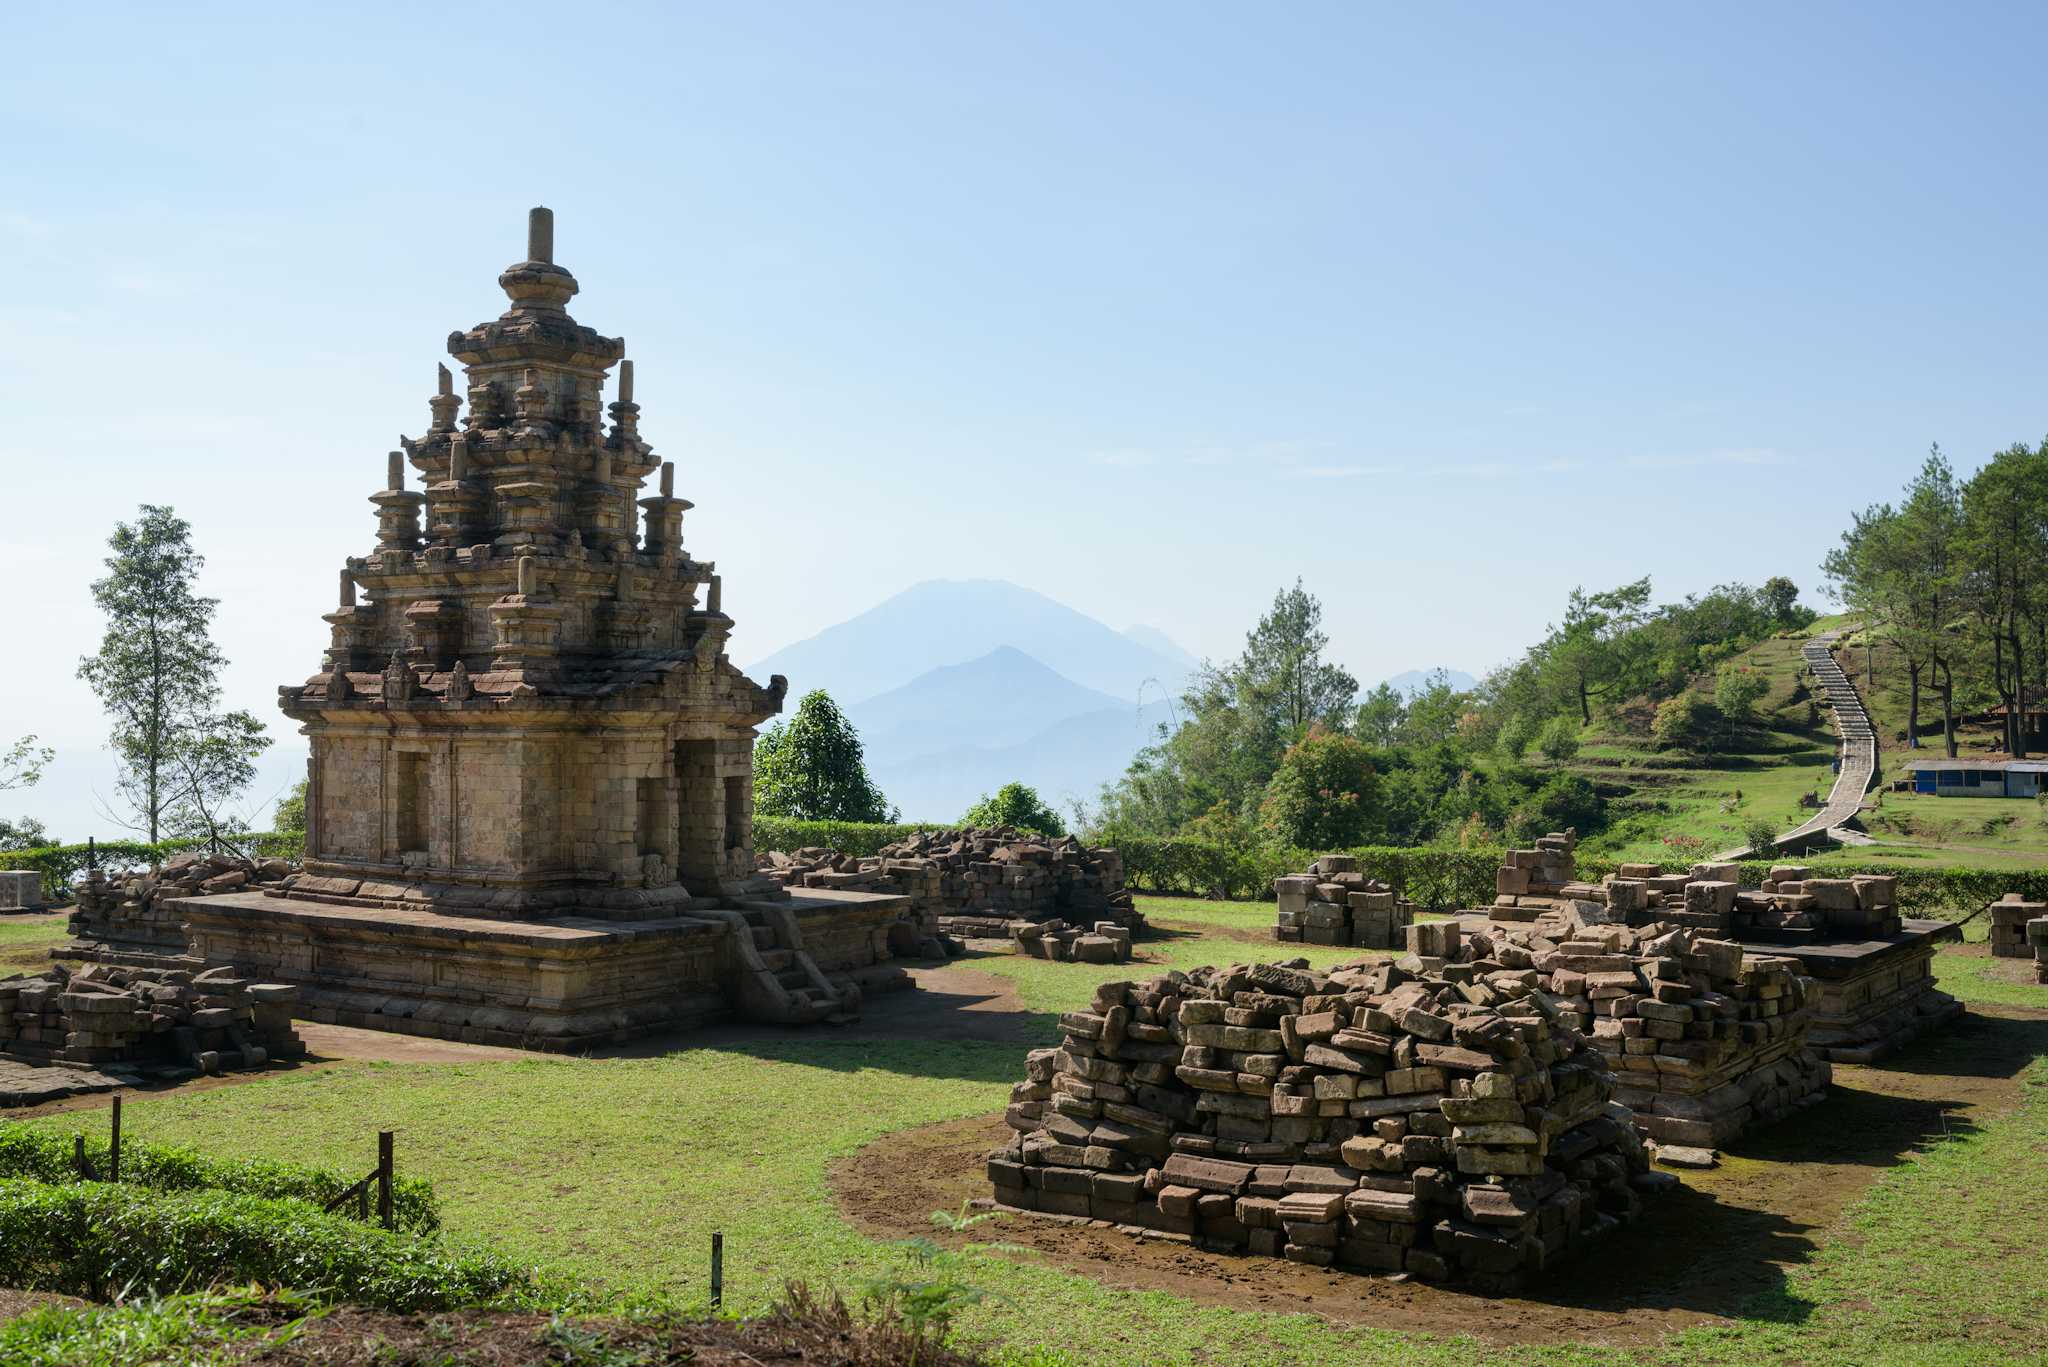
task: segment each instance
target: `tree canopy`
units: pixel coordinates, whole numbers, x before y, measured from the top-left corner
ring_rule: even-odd
[[[791,719],[773,725],[757,742],[754,752],[754,794],[756,811],[761,815],[801,820],[876,822],[895,820],[895,814],[866,769],[863,747],[855,727],[823,689],[805,694]]]

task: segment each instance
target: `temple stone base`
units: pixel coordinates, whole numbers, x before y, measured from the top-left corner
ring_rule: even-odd
[[[775,902],[743,903],[666,918],[630,921],[568,916],[528,922],[462,917],[415,909],[352,907],[247,892],[177,900],[189,935],[187,958],[206,964],[232,963],[253,976],[301,986],[301,1014],[310,1020],[462,1041],[561,1052],[612,1044],[639,1036],[735,1019],[794,1024],[849,1015],[866,993],[907,985],[907,974],[890,962],[889,929],[907,909],[906,897],[820,891]]]
[[[1936,988],[1931,967],[1940,941],[1961,939],[1954,923],[1934,920],[1905,920],[1896,933],[1865,940],[1814,943],[1744,942],[1745,950],[1799,959],[1802,974],[1810,978],[1809,1003],[1813,1015],[1808,1042],[1830,1062],[1864,1064],[1877,1061],[1964,1012],[1962,1004]]]

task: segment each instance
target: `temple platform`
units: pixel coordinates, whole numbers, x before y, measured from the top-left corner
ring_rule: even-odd
[[[1830,1062],[1865,1064],[1877,1061],[1964,1012],[1962,1004],[1936,988],[1932,968],[1937,947],[1942,941],[1962,939],[1956,924],[1938,920],[1902,920],[1898,932],[1868,938],[1823,940],[1748,934],[1741,939],[1745,952],[1795,958],[1812,984],[1810,1045]]]
[[[567,916],[538,920],[504,920],[389,907],[352,907],[251,892],[179,899],[171,905],[188,930],[187,957],[201,964],[230,964],[257,977],[300,985],[304,1016],[315,1021],[471,1042],[562,1052],[607,1045],[648,1034],[738,1018],[793,1024],[842,1015],[865,993],[908,984],[906,975],[890,961],[889,930],[907,911],[907,897],[819,890],[782,900],[693,909],[686,915],[635,921]]]

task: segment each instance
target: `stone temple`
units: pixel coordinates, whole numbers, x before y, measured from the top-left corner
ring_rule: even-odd
[[[553,257],[551,211],[532,210],[526,257],[498,276],[512,306],[499,317],[447,339],[464,371],[460,393],[443,365],[427,431],[391,453],[372,552],[346,561],[321,671],[279,698],[311,743],[306,872],[284,887],[180,901],[192,955],[303,986],[306,1016],[460,1039],[572,1048],[733,1015],[796,1022],[849,1014],[864,991],[904,980],[886,959],[905,897],[811,891],[795,896],[756,875],[751,827],[754,728],[781,709],[787,681],[758,685],[729,662],[719,575],[687,551],[673,471],[642,437],[625,342],[577,323],[565,310],[579,284]],[[618,367],[616,400],[603,402],[607,375]]]

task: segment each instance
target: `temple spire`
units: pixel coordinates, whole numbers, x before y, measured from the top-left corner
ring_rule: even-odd
[[[536,206],[529,210],[527,256],[528,261],[553,264],[554,219],[551,208]]]

